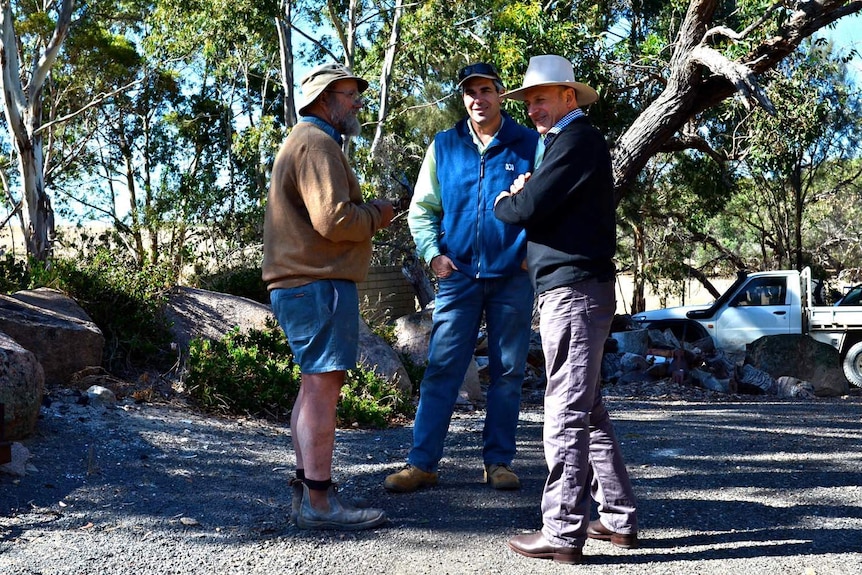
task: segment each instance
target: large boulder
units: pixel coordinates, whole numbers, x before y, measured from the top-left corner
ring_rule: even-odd
[[[849,392],[849,385],[843,373],[840,361],[839,352],[828,344],[819,342],[805,335],[791,334],[764,336],[748,345],[746,362],[767,373],[775,379],[785,376],[789,376],[809,383],[813,386],[815,395],[822,397],[831,397],[844,395]]]
[[[426,365],[431,331],[433,325],[433,307],[397,318],[394,323],[395,331],[395,350],[409,359],[414,365],[421,366]]]
[[[0,295],[0,329],[24,348],[32,352],[43,368],[45,383],[63,385],[68,383],[74,374],[88,367],[101,365],[105,336],[74,301],[61,293],[50,290],[38,290],[33,292],[19,292],[12,296]]]
[[[359,340],[359,352],[358,363],[367,370],[372,371],[381,377],[392,382],[403,392],[409,394],[412,390],[412,384],[409,375],[397,353],[392,348],[383,338],[373,332],[364,321],[360,319]]]
[[[397,318],[395,322],[395,340],[394,349],[408,358],[414,365],[423,366],[427,364],[428,350],[433,322],[433,306],[418,312]],[[474,357],[469,364],[460,388],[459,395],[460,400],[481,401],[483,397],[479,375],[479,368]]]
[[[24,290],[11,294],[11,297],[18,300],[40,308],[49,310],[56,313],[88,322],[92,322],[92,319],[80,305],[73,299],[67,296],[62,292],[52,288],[43,287],[30,290]]]
[[[235,328],[264,330],[268,321],[275,322],[270,306],[242,297],[190,287],[176,287],[169,295],[166,314],[174,340],[185,354],[191,341],[198,338],[218,341]]]
[[[44,389],[44,371],[33,353],[24,348],[6,334],[0,332],[0,403],[4,404],[5,441],[13,441],[22,439],[33,433],[36,427]]]
[[[615,332],[609,336],[617,342],[617,352],[624,353],[629,353],[644,356],[648,355],[649,343],[649,331],[644,329]]]

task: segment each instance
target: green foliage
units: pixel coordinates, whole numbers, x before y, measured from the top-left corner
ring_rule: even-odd
[[[261,277],[261,268],[257,267],[242,267],[222,270],[210,275],[199,277],[197,281],[198,287],[208,290],[247,298],[260,303],[269,304],[269,295],[266,286]]]
[[[300,385],[300,374],[288,344],[281,331],[276,325],[271,325],[265,330],[233,331],[220,340],[196,339],[191,342],[188,361],[188,373],[185,379],[185,385],[189,393],[204,409],[229,413],[242,413],[277,416],[290,410],[297,396]]]
[[[391,383],[382,378],[373,372],[360,369],[348,370],[345,384],[342,389],[340,401],[337,410],[337,415],[340,425],[383,428],[397,416],[408,414],[412,416],[412,404],[407,396],[403,394]]]
[[[427,366],[427,362],[420,364],[416,364],[407,354],[400,354],[401,360],[411,382],[413,393],[417,394],[424,376]]]
[[[170,267],[163,265],[147,265],[139,268],[127,257],[114,251],[99,248],[90,259],[56,258],[49,267],[35,263],[31,269],[30,288],[46,286],[62,291],[77,301],[103,333],[105,340],[103,360],[106,368],[111,372],[122,373],[129,368],[149,366],[169,366],[176,356],[170,350],[171,335],[164,313],[169,287],[174,285],[175,273]]]
[[[848,84],[844,64],[816,44],[808,43],[768,76],[767,93],[779,112],[773,116],[757,111],[740,126],[745,132],[745,152],[738,168],[746,177],[746,185],[735,199],[736,215],[746,223],[759,248],[759,267],[766,269],[802,266],[812,262],[812,253],[820,249],[810,241],[812,234],[809,216],[821,201],[850,192],[858,174],[845,178],[838,174],[850,172],[845,168],[860,152],[858,133],[860,125],[859,112],[862,99]],[[838,247],[850,238],[842,234],[826,242]],[[840,267],[840,260],[827,254],[826,265]]]
[[[185,385],[189,393],[204,409],[226,413],[276,417],[289,413],[299,392],[301,377],[299,366],[294,363],[293,355],[281,329],[273,322],[264,330],[232,331],[220,341],[198,339],[191,341]],[[343,426],[384,427],[395,418],[412,414],[412,404],[407,396],[400,393],[396,386],[372,372],[359,368],[348,371],[337,413],[339,424]]]
[[[16,259],[11,253],[6,253],[0,260],[0,293],[11,293],[26,288],[29,282],[29,274],[25,261]]]

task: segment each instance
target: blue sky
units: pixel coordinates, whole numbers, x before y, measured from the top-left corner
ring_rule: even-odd
[[[836,50],[840,54],[848,54],[854,49],[858,52],[862,52],[862,20],[862,16],[859,13],[839,19],[833,30],[828,28],[821,31],[823,36],[832,40]],[[848,68],[857,86],[862,82],[862,56],[856,54],[852,61],[848,62]]]

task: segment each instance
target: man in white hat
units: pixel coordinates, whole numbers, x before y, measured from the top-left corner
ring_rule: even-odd
[[[595,90],[574,80],[572,63],[560,56],[546,55],[531,58],[522,87],[506,94],[507,98],[525,101],[528,115],[544,138],[544,157],[533,175],[525,174],[497,198],[495,213],[504,222],[523,225],[528,235],[527,262],[539,300],[541,336],[546,365],[547,386],[545,395],[544,450],[549,472],[541,501],[543,528],[537,533],[514,536],[508,543],[515,552],[531,558],[551,559],[565,563],[581,563],[581,550],[587,537],[608,541],[621,548],[637,547],[637,518],[636,501],[609,415],[603,404],[599,382],[603,349],[615,310],[615,208],[611,159],[605,139],[590,123],[580,108],[599,99]],[[599,519],[590,523],[591,497],[598,502]]]
[[[512,468],[526,359],[529,346],[533,291],[523,262],[526,256],[526,238],[522,227],[503,223],[493,216],[493,202],[501,189],[507,189],[518,175],[533,168],[536,158],[538,135],[501,111],[503,84],[494,66],[480,62],[462,68],[458,74],[458,86],[467,116],[452,128],[437,134],[426,152],[409,209],[408,223],[420,256],[429,263],[438,280],[427,365],[421,385],[419,404],[413,426],[413,442],[405,468],[386,477],[383,487],[392,492],[410,492],[437,484],[439,462],[461,384],[475,351],[477,335],[483,316],[486,324],[490,378],[482,440],[483,479],[492,489],[517,490],[521,483]]]
[[[292,130],[274,160],[265,214],[262,276],[268,287],[273,311],[285,333],[301,373],[301,386],[291,414],[291,434],[297,462],[297,478],[291,482],[293,488],[292,517],[300,528],[357,530],[378,526],[387,520],[381,509],[357,509],[339,500],[331,479],[337,404],[347,369],[355,368],[358,350],[358,297],[356,283],[366,277],[372,251],[371,240],[376,231],[389,225],[394,213],[390,202],[379,200],[363,203],[359,183],[342,150],[343,136],[358,135],[360,127],[357,117],[368,82],[354,75],[341,64],[326,64],[313,69],[301,82],[303,101],[300,121]]]

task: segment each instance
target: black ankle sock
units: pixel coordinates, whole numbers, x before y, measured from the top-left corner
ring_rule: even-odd
[[[306,486],[311,490],[324,491],[328,490],[332,483],[331,478],[321,481],[304,478],[303,481]]]

